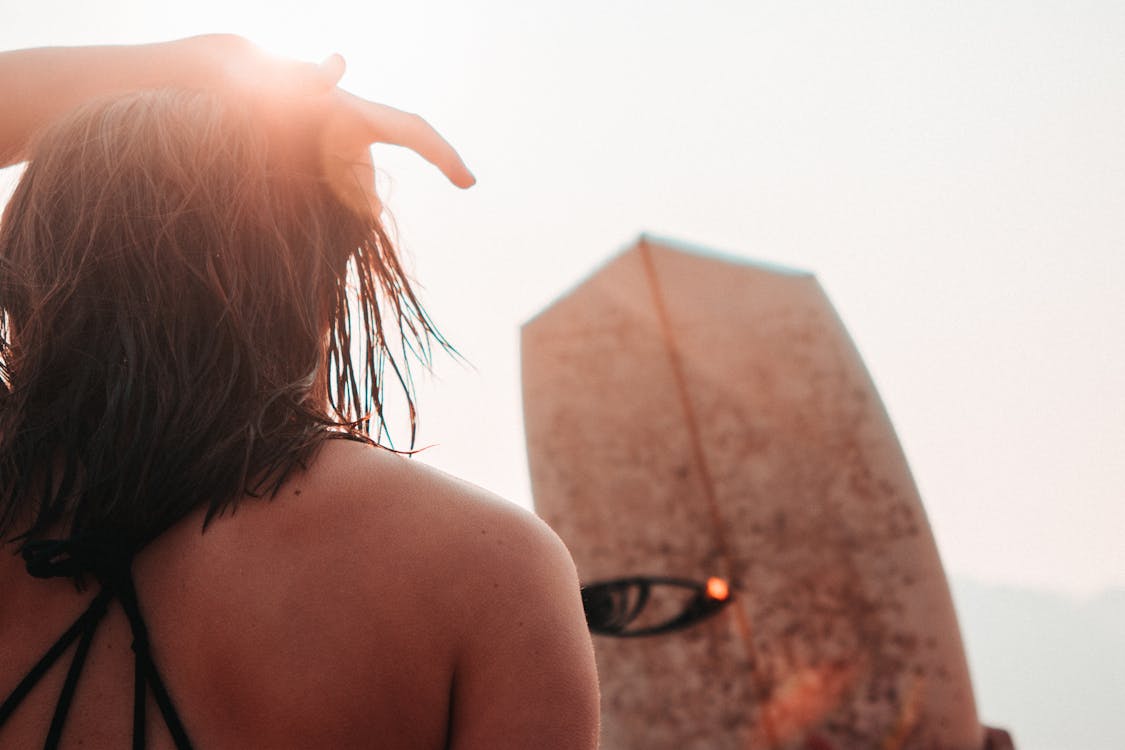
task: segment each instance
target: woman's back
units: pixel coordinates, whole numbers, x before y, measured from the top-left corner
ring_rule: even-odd
[[[307,471],[292,476],[273,501],[250,499],[200,533],[201,513],[172,528],[135,558],[134,575],[156,663],[189,736],[197,748],[379,747],[430,748],[553,746],[544,725],[564,734],[596,725],[596,697],[587,689],[592,673],[588,639],[576,622],[577,584],[569,557],[553,534],[532,517],[472,487],[389,452],[345,441],[326,443]],[[0,693],[7,693],[82,611],[97,586],[78,594],[66,579],[31,579],[16,556],[0,555],[0,589],[6,593],[0,620]],[[62,747],[125,747],[131,741],[133,693],[131,635],[121,608],[112,605],[94,640],[64,732]],[[34,747],[43,740],[70,659],[65,654],[0,731],[0,747]],[[154,705],[149,705],[149,748],[174,747]],[[539,691],[568,721],[543,723],[546,706],[536,707]]]

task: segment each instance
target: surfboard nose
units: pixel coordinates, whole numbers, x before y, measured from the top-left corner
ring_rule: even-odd
[[[663,240],[644,237],[523,326],[522,351],[525,424],[535,507],[569,545],[584,582],[652,576],[728,583],[729,606],[696,624],[643,638],[594,639],[603,688],[603,747],[699,749],[764,747],[979,749],[983,741],[953,605],[925,513],[891,423],[856,349],[814,275],[685,249]]]

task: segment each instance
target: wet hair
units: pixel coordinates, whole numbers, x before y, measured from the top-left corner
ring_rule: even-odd
[[[263,111],[261,106],[203,92],[162,90],[130,94],[89,104],[44,131],[0,222],[0,539],[34,540],[47,534],[106,540],[135,551],[200,505],[207,505],[206,521],[232,507],[243,494],[268,496],[328,438],[376,442],[383,434],[383,380],[388,371],[406,394],[413,446],[414,414],[410,359],[428,364],[432,342],[446,346],[417,299],[378,215],[325,177],[314,117]]]

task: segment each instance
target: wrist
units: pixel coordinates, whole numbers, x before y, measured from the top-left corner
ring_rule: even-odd
[[[162,79],[158,85],[215,90],[228,87],[239,65],[255,52],[255,46],[244,38],[234,34],[218,33],[189,37],[153,45],[159,59],[164,60],[163,70],[157,74]]]

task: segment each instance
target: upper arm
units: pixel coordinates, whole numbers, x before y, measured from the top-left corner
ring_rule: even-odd
[[[582,609],[578,582],[571,556],[556,535],[538,519],[512,510],[486,535],[480,535],[478,557],[480,574],[473,586],[475,603],[470,613],[465,642],[455,666],[449,747],[453,750],[498,750],[534,747],[549,750],[593,749],[598,741],[598,689],[592,646]]]
[[[0,119],[0,168],[28,158],[27,148],[36,133],[68,111],[95,97],[163,86],[219,88],[223,79],[224,64],[253,57],[253,45],[231,34],[212,34],[153,44],[35,48],[0,52],[0,100],[5,104]]]
[[[37,132],[71,109],[96,96],[139,87],[155,74],[169,55],[163,51],[170,45],[140,45],[132,46],[53,47],[0,52],[0,100],[6,105],[0,120],[0,166],[7,166],[28,158],[27,145]]]

